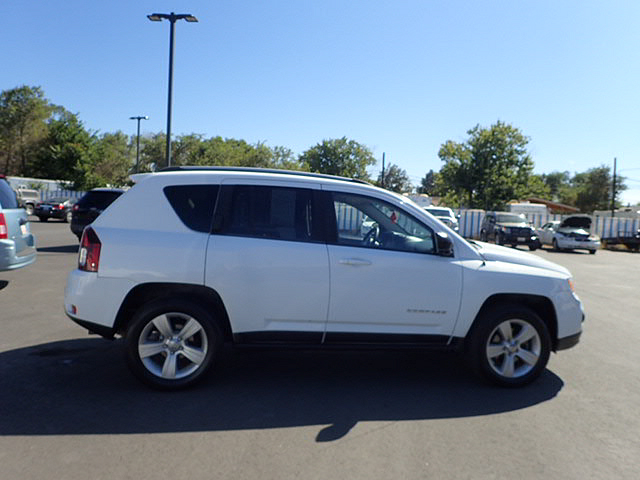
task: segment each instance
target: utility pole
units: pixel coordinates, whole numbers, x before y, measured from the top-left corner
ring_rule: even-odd
[[[137,120],[137,129],[136,152],[136,160],[135,173],[139,173],[139,155],[140,151],[139,147],[140,135],[140,121],[142,120],[146,120],[150,117],[146,116],[133,116],[129,118],[132,120]]]
[[[385,186],[385,152],[383,152],[382,163],[382,178],[381,185],[383,189]]]
[[[174,50],[174,34],[176,21],[183,19],[191,23],[198,22],[197,18],[190,14],[176,14],[172,11],[170,14],[158,13],[147,15],[148,19],[152,21],[161,21],[166,18],[170,23],[169,75],[168,84],[168,96],[167,119],[166,148],[166,167],[171,167],[171,127],[172,105],[173,64]]]
[[[611,214],[612,218],[615,217],[615,210],[616,188],[616,176],[617,158],[614,157],[613,177],[612,188],[611,210]]]

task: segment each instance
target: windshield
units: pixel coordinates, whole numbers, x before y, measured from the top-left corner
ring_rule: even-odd
[[[90,191],[78,202],[78,206],[82,208],[90,208],[92,207],[104,210],[119,196],[121,195],[121,192],[113,191]]]
[[[501,213],[496,215],[497,221],[499,223],[527,223],[526,217],[522,214],[517,214]]]

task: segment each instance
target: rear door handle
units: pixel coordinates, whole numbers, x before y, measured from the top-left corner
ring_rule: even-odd
[[[345,258],[347,259],[343,259],[339,260],[339,263],[343,265],[356,266],[367,266],[372,264],[372,262],[367,260],[356,258]]]

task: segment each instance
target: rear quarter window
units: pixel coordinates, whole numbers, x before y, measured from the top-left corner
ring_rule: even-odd
[[[209,233],[216,201],[219,189],[219,185],[180,185],[178,186],[169,186],[164,188],[164,193],[176,214],[187,227],[198,232]]]
[[[17,198],[14,192],[9,185],[4,179],[0,179],[0,209],[13,209],[18,208]]]

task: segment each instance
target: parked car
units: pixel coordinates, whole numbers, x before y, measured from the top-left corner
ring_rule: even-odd
[[[80,240],[85,227],[91,223],[114,201],[126,190],[114,188],[96,188],[86,193],[78,202],[73,205],[71,218],[70,229]]]
[[[34,189],[22,188],[19,187],[15,192],[18,200],[18,204],[20,208],[25,208],[28,215],[32,215],[34,211],[36,205],[40,200],[40,192]]]
[[[457,232],[459,231],[459,225],[458,220],[452,210],[452,209],[445,207],[440,207],[430,206],[428,207],[424,207],[424,209],[446,225],[452,229]]]
[[[31,233],[26,211],[18,206],[18,200],[15,193],[11,188],[4,175],[0,175],[0,271],[12,270],[24,267],[36,261],[35,239]]]
[[[603,248],[609,248],[614,247],[621,246],[625,247],[630,250],[636,252],[640,251],[640,229],[638,229],[634,232],[618,232],[617,235],[605,237],[601,239],[601,244]]]
[[[71,221],[72,213],[72,208],[75,202],[74,200],[67,197],[53,197],[37,203],[33,213],[38,217],[41,222],[45,222],[50,218],[56,218],[68,223]]]
[[[533,227],[529,223],[523,213],[519,214],[507,212],[487,212],[482,222],[480,230],[481,240],[485,242],[492,241],[500,245],[509,245],[513,246],[522,245],[526,245],[533,251],[540,248],[541,244],[537,234]]]
[[[538,230],[538,235],[542,244],[553,246],[554,250],[586,250],[591,254],[595,254],[600,247],[600,240],[598,236],[590,233],[592,221],[589,216],[581,215],[573,215],[561,221],[552,221],[545,224]]]
[[[280,347],[290,345],[323,348],[374,348],[389,347],[457,349],[465,353],[474,369],[489,380],[503,386],[522,386],[536,379],[546,366],[551,352],[571,347],[579,341],[584,314],[567,269],[542,258],[524,252],[485,243],[468,242],[402,196],[358,181],[318,174],[257,169],[176,167],[158,173],[133,175],[137,184],[105,210],[82,234],[77,268],[68,275],[64,303],[66,315],[85,328],[108,338],[121,334],[128,366],[141,381],[159,389],[177,389],[197,383],[214,364],[223,344]],[[372,219],[368,232],[361,224]]]

